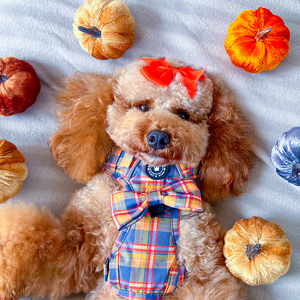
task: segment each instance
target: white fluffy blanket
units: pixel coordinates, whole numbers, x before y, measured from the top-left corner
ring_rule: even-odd
[[[0,0],[0,57],[13,56],[31,63],[35,69],[42,84],[42,89],[35,104],[24,113],[8,117],[0,117],[0,139],[6,139],[15,144],[26,157],[29,174],[20,193],[11,200],[16,202],[22,200],[35,203],[39,206],[45,206],[59,216],[72,194],[80,185],[68,178],[61,169],[57,167],[47,146],[47,139],[55,129],[54,102],[56,92],[54,88],[61,79],[77,71],[110,74],[116,67],[121,67],[140,57],[165,57],[180,60],[188,64],[201,67],[207,64],[207,71],[221,74],[227,85],[234,93],[237,104],[241,107],[247,119],[253,126],[257,137],[258,145],[256,149],[256,165],[251,174],[247,190],[243,195],[215,205],[218,220],[228,229],[239,219],[256,215],[277,223],[282,227],[291,243],[293,248],[290,271],[271,286],[248,287],[249,300],[299,300],[300,274],[300,187],[293,186],[279,177],[276,173],[270,159],[270,152],[278,137],[284,132],[300,124],[300,107],[299,103],[300,85],[300,0],[254,0],[250,1],[230,0],[211,0],[207,1],[191,0],[153,0],[149,1],[125,0],[136,22],[136,39],[134,45],[119,60],[100,61],[92,58],[82,50],[72,31],[74,12],[85,0]],[[291,34],[289,54],[276,69],[258,74],[250,74],[232,65],[224,49],[224,41],[227,29],[241,11],[248,9],[256,9],[261,6],[267,8],[283,19]],[[83,299],[84,295],[75,295],[69,299]]]

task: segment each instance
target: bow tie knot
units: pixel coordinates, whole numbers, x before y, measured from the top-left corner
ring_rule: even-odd
[[[184,180],[177,180],[170,183],[161,189],[148,193],[141,193],[133,191],[120,191],[116,192],[111,195],[111,203],[112,217],[119,231],[139,221],[146,213],[149,207],[161,204],[178,209],[194,211],[202,211],[201,193],[192,179],[186,179]]]

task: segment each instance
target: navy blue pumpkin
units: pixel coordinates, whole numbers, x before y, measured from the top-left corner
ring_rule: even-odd
[[[295,185],[300,186],[300,127],[295,127],[290,130],[282,135],[277,141],[272,150],[271,155],[271,159],[276,169],[277,174],[289,182]]]

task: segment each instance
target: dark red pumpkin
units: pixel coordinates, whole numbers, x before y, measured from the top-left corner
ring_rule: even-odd
[[[30,64],[26,62],[13,57],[7,57],[0,59],[0,116],[9,116],[14,114],[21,113],[28,109],[32,105],[34,104],[39,93],[41,88],[39,80],[34,69]]]

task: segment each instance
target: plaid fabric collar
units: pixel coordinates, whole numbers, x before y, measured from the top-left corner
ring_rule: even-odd
[[[128,180],[130,179],[131,172],[134,166],[139,160],[133,156],[118,148],[111,154],[103,170],[104,173],[107,173],[107,175],[111,175],[114,172],[120,175],[124,178]],[[192,179],[196,182],[199,171],[199,165],[177,164],[178,168],[177,168],[181,175],[182,179]]]

